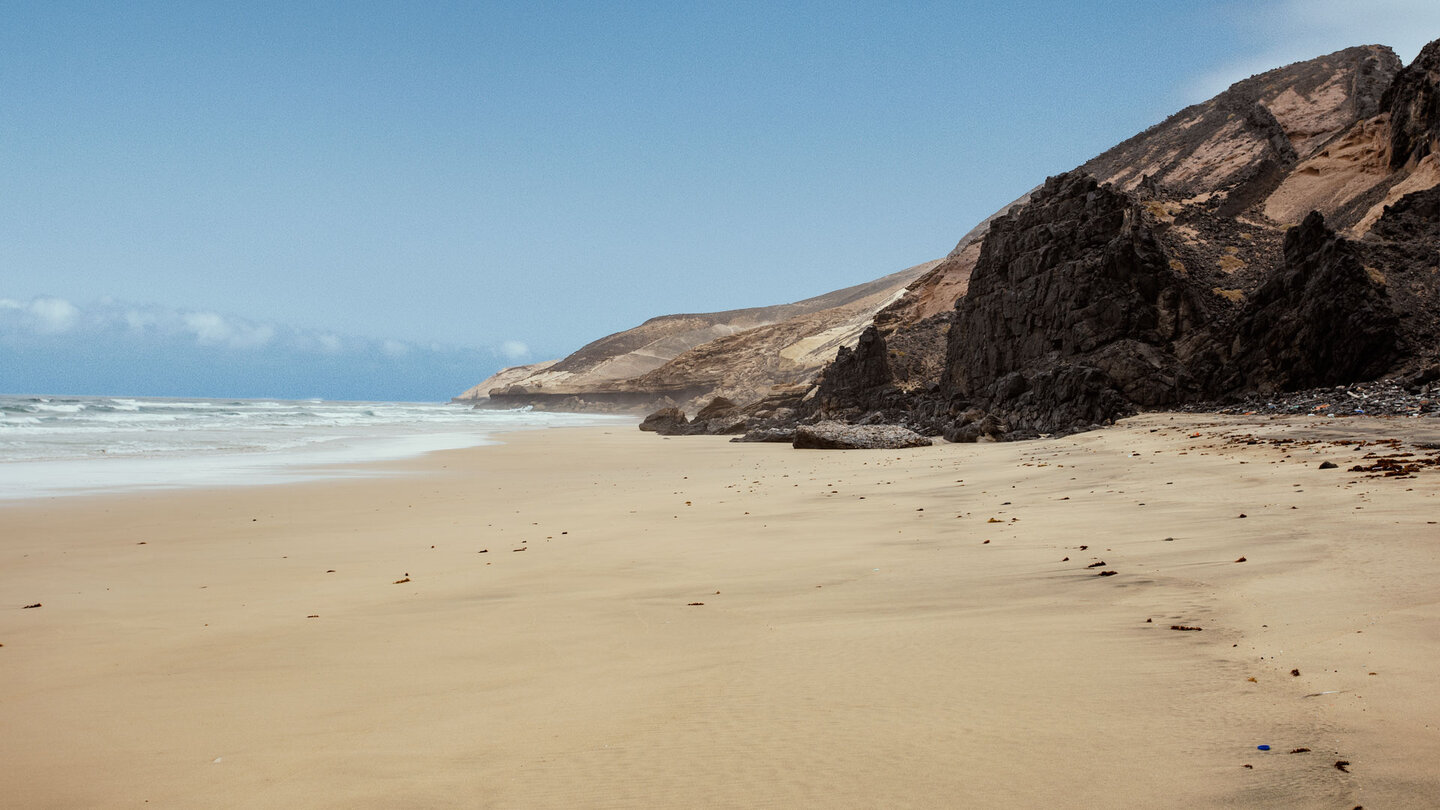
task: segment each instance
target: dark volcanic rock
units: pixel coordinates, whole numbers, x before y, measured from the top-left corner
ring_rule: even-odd
[[[1390,113],[1390,164],[1392,169],[1398,169],[1435,151],[1440,142],[1440,39],[1427,45],[1413,62],[1398,74],[1381,99],[1381,107]]]
[[[847,425],[835,422],[822,422],[812,425],[800,425],[795,430],[793,446],[798,449],[895,449],[930,446],[931,440],[905,428],[892,425]]]
[[[947,441],[959,443],[973,443],[982,439],[1001,440],[1009,430],[1008,426],[993,416],[977,409],[972,409],[964,413],[943,431],[943,438]]]
[[[996,412],[1014,428],[1046,432],[1103,421],[1125,411],[1129,402],[1144,405],[1168,405],[1195,395],[1200,384],[1176,355],[1174,344],[1207,323],[1206,303],[1171,265],[1170,257],[1145,221],[1139,203],[1131,196],[1102,186],[1081,171],[1050,178],[1028,205],[993,222],[966,294],[959,302],[948,345],[946,383],[951,394]]]
[[[730,440],[734,442],[759,443],[793,443],[796,432],[794,428],[776,427],[758,428],[747,431],[743,436],[738,436]]]
[[[1236,325],[1230,358],[1215,389],[1221,393],[1233,390],[1279,391],[1347,383],[1378,376],[1390,367],[1396,356],[1397,317],[1379,280],[1365,268],[1353,244],[1329,231],[1321,214],[1312,212],[1303,223],[1286,233],[1283,264],[1254,293]]]
[[[817,395],[821,408],[825,410],[844,408],[873,409],[893,382],[886,344],[876,327],[871,325],[862,332],[855,348],[840,347],[835,360],[826,370]]]
[[[1358,243],[1366,266],[1378,270],[1393,307],[1400,314],[1399,335],[1402,355],[1408,358],[1412,369],[1440,363],[1440,270],[1440,186],[1408,194],[1386,209],[1364,240]]]
[[[683,411],[672,407],[659,409],[646,417],[639,426],[641,431],[655,432],[665,435],[675,435],[685,433],[689,422]]]

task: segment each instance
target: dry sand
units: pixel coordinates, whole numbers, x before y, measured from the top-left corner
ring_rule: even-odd
[[[824,452],[590,427],[508,436],[506,445],[434,454],[405,467],[405,477],[33,502],[0,507],[0,804],[9,807],[1327,807],[1432,807],[1440,803],[1440,526],[1440,471],[1383,479],[1346,471],[1375,446],[1269,442],[1269,438],[1437,438],[1433,420],[1288,420],[1150,415],[1068,439],[885,452]]]

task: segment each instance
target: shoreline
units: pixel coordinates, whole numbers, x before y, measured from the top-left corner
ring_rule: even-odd
[[[1440,658],[1432,584],[1440,569],[1436,469],[1406,479],[1365,477],[1346,468],[1363,453],[1334,439],[1438,436],[1412,419],[1366,421],[1148,413],[1104,430],[1047,440],[886,451],[808,451],[708,437],[664,438],[622,427],[513,432],[496,445],[383,463],[406,476],[65,498],[0,505],[0,649],[1,792],[24,806],[559,806],[1080,806],[1175,805],[1419,806],[1440,790],[1440,702],[1431,693],[1430,663]]]

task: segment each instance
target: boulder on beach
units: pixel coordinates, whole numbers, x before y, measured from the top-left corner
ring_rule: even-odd
[[[796,428],[792,446],[798,449],[896,449],[931,446],[932,440],[906,428],[892,425],[847,425],[835,422],[822,422],[812,425],[801,425]]]
[[[655,432],[665,435],[672,435],[683,432],[689,422],[684,412],[678,408],[670,407],[657,410],[646,417],[639,426],[640,431]]]

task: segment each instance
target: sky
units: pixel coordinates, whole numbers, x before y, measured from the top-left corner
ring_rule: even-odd
[[[1440,4],[1430,0],[1253,0],[1249,2],[505,2],[73,2],[0,2],[0,393],[446,400],[506,365],[561,357],[590,341],[661,315],[790,302],[873,279],[946,254],[966,230],[1033,186],[1248,75],[1357,44],[1388,44],[1408,63],[1440,30]]]

